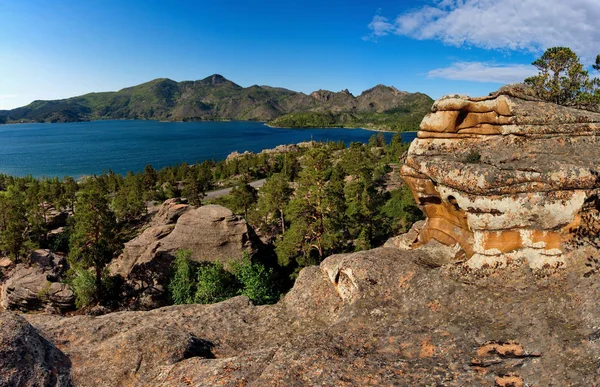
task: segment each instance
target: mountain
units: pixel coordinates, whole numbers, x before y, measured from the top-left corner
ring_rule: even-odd
[[[216,74],[201,80],[177,82],[162,78],[114,92],[91,93],[67,99],[47,101],[37,100],[26,106],[6,111],[0,111],[0,122],[67,122],[109,119],[149,119],[171,121],[240,120],[266,121],[275,126],[288,127],[356,127],[361,126],[393,130],[415,130],[424,115],[428,112],[433,100],[424,94],[403,92],[391,87],[380,85],[366,91],[356,97],[346,90],[339,92],[320,90],[309,95],[281,88],[254,85],[246,88]]]

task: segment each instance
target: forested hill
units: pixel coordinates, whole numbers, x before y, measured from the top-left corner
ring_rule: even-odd
[[[378,85],[356,97],[346,90],[339,92],[319,90],[308,95],[286,89],[255,85],[245,88],[216,74],[202,80],[177,82],[163,78],[115,92],[92,93],[67,99],[48,101],[35,101],[26,106],[7,111],[0,111],[0,123],[11,122],[67,122],[106,119],[148,119],[172,121],[229,120],[248,120],[272,122],[274,126],[291,127],[367,127],[391,130],[415,130],[423,116],[428,112],[433,100],[425,94],[402,92],[393,87]]]

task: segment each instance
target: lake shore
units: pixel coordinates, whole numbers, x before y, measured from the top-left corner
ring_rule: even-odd
[[[222,160],[235,151],[242,153],[247,151],[256,153],[285,144],[295,144],[312,140],[322,141],[367,142],[373,134],[371,130],[340,128],[336,130],[317,128],[279,130],[255,121],[208,122],[163,122],[147,120],[102,120],[96,121],[61,124],[19,124],[19,128],[9,125],[0,125],[0,173],[16,176],[66,176],[77,177],[102,173],[109,170],[119,174],[125,174],[129,171],[142,171],[147,164],[160,168],[185,162],[189,164],[206,160]],[[410,142],[415,135],[404,133],[403,138]],[[391,139],[393,132],[383,132],[387,141]]]

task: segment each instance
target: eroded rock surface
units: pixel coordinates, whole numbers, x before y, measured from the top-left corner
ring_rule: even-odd
[[[428,219],[418,239],[423,245],[434,239],[449,246],[458,244],[465,254],[471,267],[502,265],[524,259],[533,268],[564,264],[565,245],[587,211],[596,211],[600,185],[600,114],[535,100],[522,86],[511,86],[483,98],[472,98],[454,95],[441,98],[434,103],[431,113],[424,118],[417,138],[411,145],[402,174]]]
[[[332,256],[317,267],[309,267],[302,271],[292,291],[277,305],[255,307],[243,296],[219,304],[172,306],[145,312],[120,312],[97,317],[86,316],[68,317],[27,314],[26,319],[70,358],[72,363],[71,374],[76,385],[87,386],[106,385],[163,386],[211,385],[286,386],[442,385],[447,386],[514,385],[594,385],[600,376],[597,360],[600,355],[600,283],[595,275],[584,278],[585,267],[572,265],[566,270],[543,277],[520,270],[501,270],[483,278],[453,264],[437,268],[421,264],[420,250],[404,251],[394,248],[382,248],[364,252]]]
[[[114,260],[109,267],[111,273],[121,275],[140,293],[144,294],[141,307],[146,308],[160,306],[164,295],[164,287],[167,282],[168,271],[177,251],[181,249],[192,251],[190,259],[197,262],[218,261],[225,263],[242,259],[242,253],[247,252],[251,255],[257,251],[261,242],[244,219],[235,215],[227,208],[217,205],[210,205],[194,208],[174,200],[168,200],[161,207],[150,223],[150,227],[145,230],[137,237],[127,243],[121,256]]]
[[[71,364],[69,359],[51,343],[42,336],[23,318],[13,313],[5,312],[0,314],[0,386],[71,386],[70,368]]]
[[[75,296],[69,285],[61,282],[61,274],[64,268],[64,257],[56,255],[47,250],[37,250],[32,252],[27,264],[18,264],[7,275],[7,279],[2,286],[0,292],[0,307],[11,310],[32,311],[43,310],[60,312],[74,309]]]

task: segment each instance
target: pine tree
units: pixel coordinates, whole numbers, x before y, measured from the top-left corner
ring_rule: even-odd
[[[28,229],[29,227],[25,202],[26,198],[24,193],[13,186],[9,186],[7,192],[0,195],[0,247],[8,256],[12,260],[17,263],[22,257],[26,256],[31,247],[30,241],[28,237]]]
[[[295,262],[299,268],[319,263],[324,258],[338,248],[343,239],[343,227],[341,219],[344,213],[343,204],[343,177],[332,173],[332,166],[326,149],[320,148],[314,148],[305,155],[305,169],[300,172],[297,182],[298,186],[294,197],[288,205],[287,210],[291,225],[282,238],[275,246],[279,261],[283,266]]]
[[[585,103],[593,102],[594,98],[596,82],[590,79],[588,73],[580,62],[580,58],[570,49],[566,47],[553,47],[546,50],[541,57],[534,61],[532,65],[538,68],[539,74],[535,76],[525,79],[525,83],[531,86],[539,97],[545,100],[564,105],[575,105]]]
[[[261,188],[258,203],[259,210],[264,217],[275,216],[279,217],[279,228],[281,234],[285,233],[285,208],[289,201],[293,191],[288,180],[282,172],[271,176]]]
[[[248,184],[246,180],[243,180],[231,190],[230,195],[232,204],[238,212],[243,212],[246,219],[248,219],[248,213],[252,205],[257,202],[258,194],[256,189]]]
[[[106,190],[97,179],[91,178],[86,183],[85,188],[78,193],[75,206],[74,225],[70,240],[70,251],[68,259],[71,266],[77,268],[93,268],[95,272],[96,300],[101,302],[103,294],[102,278],[105,267],[120,250],[122,246],[118,238],[116,230],[116,217],[110,208]]]

